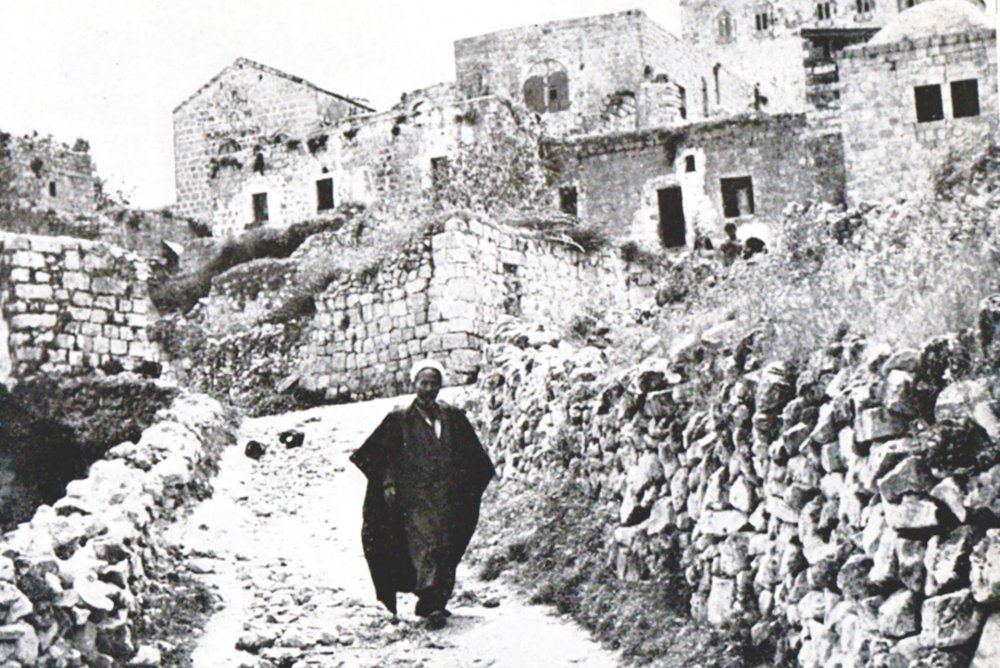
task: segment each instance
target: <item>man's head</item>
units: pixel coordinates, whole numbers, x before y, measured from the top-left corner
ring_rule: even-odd
[[[416,363],[411,371],[411,377],[413,384],[413,390],[419,402],[426,405],[434,402],[443,384],[443,367],[432,359]]]

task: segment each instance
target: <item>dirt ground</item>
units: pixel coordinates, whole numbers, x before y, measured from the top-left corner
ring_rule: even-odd
[[[221,597],[222,606],[209,617],[190,657],[195,668],[260,667],[465,667],[556,668],[565,666],[599,668],[621,665],[620,658],[592,641],[582,629],[545,607],[526,605],[503,580],[482,582],[468,568],[460,568],[449,626],[439,631],[427,631],[412,611],[414,596],[400,595],[400,621],[394,625],[389,614],[376,602],[360,544],[361,509],[365,480],[347,458],[387,412],[407,399],[387,399],[246,420],[238,445],[224,452],[214,496],[197,506],[186,520],[173,527],[167,535],[184,556],[185,566]],[[286,449],[278,442],[278,433],[293,428],[306,433],[302,448]],[[267,444],[269,450],[259,462],[243,456],[243,446],[250,438]]]

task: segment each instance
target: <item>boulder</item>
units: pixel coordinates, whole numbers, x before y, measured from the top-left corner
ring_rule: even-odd
[[[911,439],[897,439],[872,445],[867,459],[860,468],[858,476],[859,481],[867,491],[875,492],[877,481],[906,458],[912,455],[917,448],[917,444]]]
[[[877,485],[880,494],[884,500],[893,503],[898,503],[903,495],[909,493],[919,494],[930,491],[935,482],[926,466],[920,458],[913,456],[908,456],[901,461],[893,468],[878,479]]]
[[[970,573],[971,587],[974,599],[979,603],[990,604],[1000,603],[1000,529],[990,529],[982,539],[978,541],[973,549],[970,560]]]
[[[39,656],[39,640],[35,630],[30,624],[22,623],[0,626],[0,656],[8,660],[12,659],[24,665],[34,665]]]
[[[912,373],[898,369],[891,370],[886,378],[885,397],[885,406],[891,413],[906,417],[911,417],[919,414],[919,404],[914,389],[915,381]]]
[[[971,479],[968,485],[968,491],[965,498],[964,505],[968,510],[989,511],[995,518],[1000,518],[1000,464],[998,464]]]
[[[878,618],[879,630],[883,635],[893,638],[900,638],[916,633],[919,629],[920,598],[909,590],[903,589],[894,593],[879,607]]]
[[[930,496],[943,504],[960,523],[965,522],[967,515],[964,505],[965,491],[954,477],[948,477],[941,481],[931,489]]]
[[[995,612],[989,617],[984,625],[970,668],[995,668],[1000,665],[1000,612]]]
[[[936,421],[941,421],[947,419],[971,416],[975,405],[981,402],[991,400],[988,381],[984,379],[959,381],[949,384],[939,393],[935,402],[934,412]]]
[[[975,603],[970,589],[964,589],[953,593],[924,599],[921,611],[921,641],[924,646],[942,648],[959,646],[968,642],[979,633],[983,615]]]
[[[728,498],[729,504],[736,509],[747,514],[751,513],[755,505],[755,496],[753,488],[743,475],[737,477],[729,489]]]
[[[706,511],[702,513],[698,521],[698,526],[701,532],[706,535],[724,536],[733,534],[746,526],[747,522],[747,515],[737,510],[728,510],[726,511]]]
[[[956,529],[946,536],[933,536],[929,541],[925,559],[927,578],[924,589],[927,596],[932,596],[956,587],[968,578],[969,568],[969,557],[973,544],[973,529],[967,525]]]
[[[837,576],[837,587],[846,599],[860,600],[868,597],[870,593],[868,576],[873,564],[873,560],[865,555],[856,554],[847,559]]]
[[[938,508],[934,501],[911,495],[905,495],[898,504],[884,503],[886,521],[889,526],[900,532],[922,531],[939,527]]]
[[[922,592],[926,578],[926,569],[924,562],[926,551],[926,545],[922,541],[903,538],[898,538],[896,542],[896,551],[898,575],[901,582],[910,590],[918,593]]]
[[[784,405],[794,397],[795,389],[791,371],[786,363],[780,362],[775,362],[767,365],[759,372],[755,400],[755,406],[759,412],[774,414],[780,412]]]
[[[856,417],[854,425],[855,439],[860,443],[879,441],[897,437],[905,433],[908,426],[906,418],[896,414],[883,407],[875,407],[860,411]]]

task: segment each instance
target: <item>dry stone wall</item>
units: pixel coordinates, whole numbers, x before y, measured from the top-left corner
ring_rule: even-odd
[[[137,443],[125,442],[111,449],[106,458],[92,465],[87,477],[68,484],[65,496],[50,506],[40,506],[32,519],[0,538],[0,660],[4,666],[126,665],[136,652],[134,630],[142,611],[144,587],[158,567],[158,523],[172,517],[186,502],[209,492],[208,477],[214,472],[221,448],[235,439],[235,422],[218,402],[205,396],[184,394],[157,415],[157,422],[144,431]]]
[[[996,371],[1000,358],[1000,295],[983,303],[978,343],[970,334],[940,337],[917,349],[887,351],[847,338],[815,354],[802,366],[756,359],[748,338],[730,350],[720,346],[722,326],[676,346],[672,358],[654,358],[609,380],[604,352],[592,347],[576,349],[541,331],[501,330],[499,342],[488,349],[488,370],[479,381],[487,399],[480,414],[502,477],[536,485],[567,478],[620,515],[610,553],[623,580],[655,579],[677,559],[691,585],[691,614],[714,624],[737,624],[779,666],[996,666],[1000,644],[1000,506],[1000,406]]]
[[[625,306],[638,304],[651,296],[652,278],[642,270],[633,270],[609,250],[586,254],[565,241],[552,241],[533,234],[488,223],[455,219],[403,252],[401,256],[373,271],[351,276],[330,286],[317,301],[317,314],[309,331],[300,369],[304,388],[326,392],[329,398],[381,395],[406,390],[411,362],[428,356],[438,358],[451,370],[453,383],[468,382],[476,378],[487,335],[501,315],[515,315],[527,320],[566,325],[588,305]]]
[[[5,324],[7,344],[0,356],[8,357],[11,376],[20,377],[36,371],[61,372],[97,367],[115,361],[128,370],[136,369],[145,362],[159,362],[159,351],[148,342],[147,329],[152,308],[147,292],[148,268],[141,259],[115,246],[71,238],[0,234],[0,314]]]

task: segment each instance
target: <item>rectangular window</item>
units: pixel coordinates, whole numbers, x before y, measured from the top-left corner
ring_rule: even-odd
[[[268,220],[268,208],[267,193],[257,193],[252,195],[254,222],[260,223]]]
[[[578,216],[578,193],[576,187],[572,186],[568,186],[559,188],[559,207],[561,212],[569,215]]]
[[[689,155],[685,157],[685,172],[696,172],[696,167],[695,156]]]
[[[48,189],[50,197],[55,197],[57,194],[57,185],[55,181],[50,181],[48,185]],[[978,105],[977,108],[978,110]]]
[[[832,2],[821,2],[816,5],[816,14],[817,20],[822,21],[831,20],[833,13]]]
[[[953,118],[961,118],[978,116],[980,112],[978,89],[978,83],[976,79],[957,81],[950,83],[953,113]]]
[[[720,179],[723,204],[723,213],[726,218],[735,218],[754,214],[754,200],[751,176],[740,177],[726,178]]]
[[[686,89],[682,86],[678,85],[677,87],[680,100],[680,106],[679,113],[682,119],[687,119],[686,96]]]
[[[335,208],[333,181],[332,177],[316,180],[317,198],[317,211],[326,211]]]
[[[874,11],[875,5],[875,0],[856,0],[856,9],[858,14],[868,14]]]
[[[934,84],[935,85],[915,86],[914,91],[917,119],[918,123],[932,122],[943,119],[943,106],[940,85]]]
[[[431,166],[431,175],[432,185],[435,190],[440,190],[445,187],[450,176],[451,165],[448,157],[435,157],[430,160]]]

